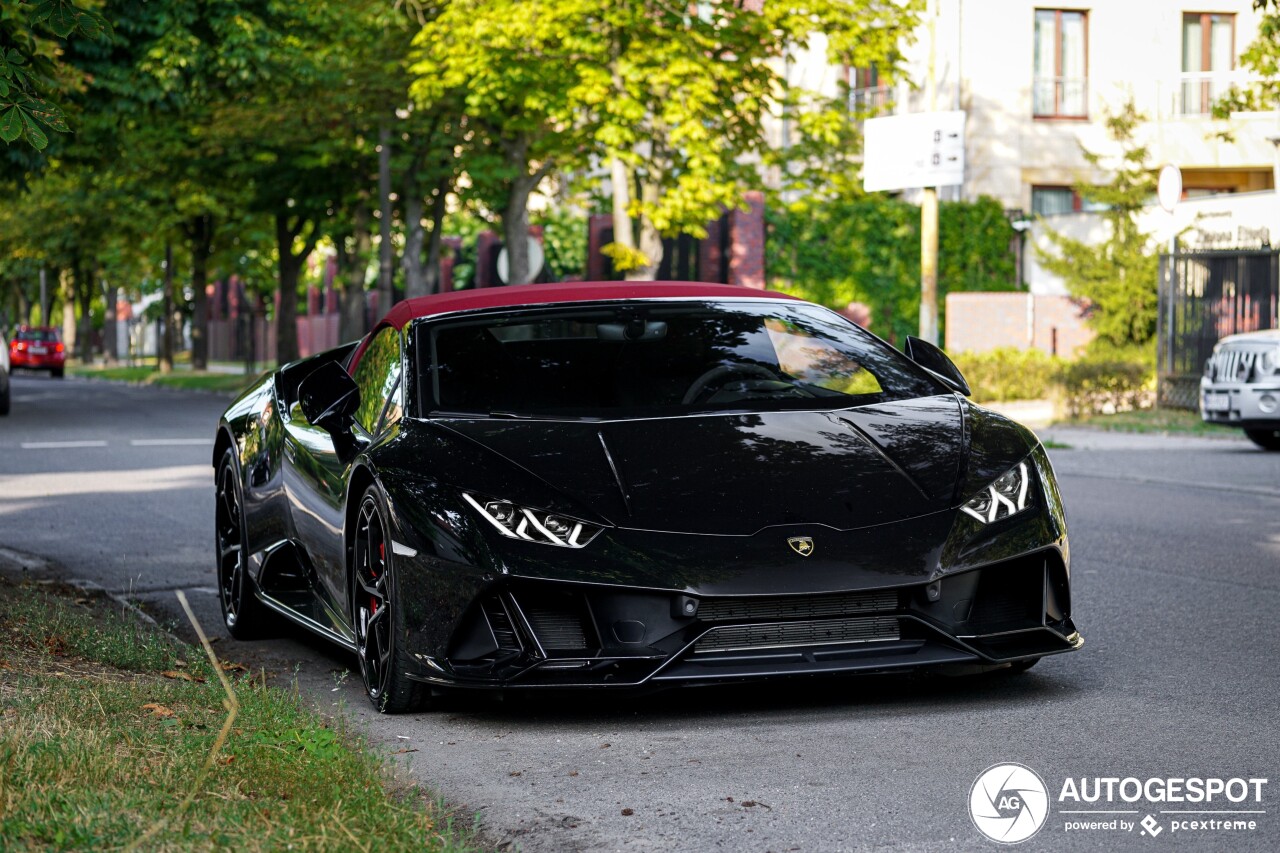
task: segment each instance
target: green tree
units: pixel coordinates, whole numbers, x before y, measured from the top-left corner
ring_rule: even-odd
[[[705,237],[705,224],[717,218],[725,207],[739,206],[745,191],[759,184],[759,161],[779,169],[789,185],[793,174],[809,175],[822,163],[824,175],[811,184],[831,185],[836,161],[850,178],[856,173],[857,132],[842,98],[829,99],[802,89],[780,72],[819,36],[826,37],[826,60],[835,64],[880,67],[888,80],[900,60],[899,45],[910,38],[922,4],[867,0],[771,0],[758,8],[735,2],[699,4],[699,14],[689,14],[689,8],[654,0],[609,3],[600,15],[601,43],[593,53],[605,59],[591,70],[583,100],[603,111],[596,138],[611,166],[615,244],[610,247],[616,268],[627,270],[629,277],[652,278],[661,259],[662,238],[684,234]],[[802,129],[801,144],[781,151],[770,146],[769,121],[783,116]]]
[[[583,64],[592,58],[591,20],[598,3],[582,0],[451,0],[441,13],[423,27],[416,40],[419,52],[412,69],[416,77],[410,90],[419,104],[427,109],[460,92],[466,125],[473,142],[465,166],[472,188],[501,219],[508,256],[510,283],[523,284],[531,278],[527,253],[530,197],[547,176],[566,173],[586,164],[596,115],[573,96],[581,89]]]
[[[1136,216],[1155,193],[1156,179],[1148,164],[1149,150],[1135,141],[1134,130],[1144,119],[1131,102],[1105,117],[1106,132],[1121,154],[1113,161],[1099,153],[1083,150],[1084,158],[1097,169],[1112,166],[1110,183],[1097,185],[1082,183],[1075,188],[1084,199],[1107,206],[1102,216],[1108,228],[1107,240],[1096,244],[1085,243],[1047,228],[1044,232],[1050,243],[1049,251],[1037,247],[1037,257],[1046,270],[1062,278],[1071,294],[1089,302],[1088,322],[1098,335],[1093,348],[1123,352],[1150,347],[1156,333],[1158,257],[1152,250],[1151,237],[1139,228]]]

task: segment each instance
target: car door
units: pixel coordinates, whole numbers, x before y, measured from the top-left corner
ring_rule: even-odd
[[[308,422],[299,405],[293,405],[286,431],[285,480],[295,532],[315,571],[312,585],[332,624],[345,628],[348,622],[344,530],[347,485],[353,457],[338,453],[332,436],[327,431]],[[351,373],[360,391],[360,404],[351,428],[358,445],[367,446],[384,431],[384,413],[391,403],[398,414],[399,379],[402,371],[402,347],[400,331],[384,327],[373,336]]]

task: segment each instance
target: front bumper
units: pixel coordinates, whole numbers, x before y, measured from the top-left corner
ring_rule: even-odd
[[[887,672],[960,665],[990,666],[1078,649],[1084,642],[1071,620],[1068,573],[1062,554],[1056,546],[987,566],[944,576],[934,582],[808,595],[696,595],[604,585],[507,578],[486,587],[462,616],[442,656],[414,655],[424,665],[410,677],[440,686],[523,688],[636,688],[862,672]]]
[[[1247,383],[1214,382],[1205,377],[1201,379],[1199,404],[1202,420],[1211,423],[1262,429],[1280,428],[1280,376],[1271,381]]]

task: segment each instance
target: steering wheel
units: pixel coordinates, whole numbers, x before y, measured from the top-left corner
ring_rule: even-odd
[[[755,376],[776,382],[780,379],[776,373],[763,366],[755,364],[735,364],[733,365],[717,365],[708,370],[695,379],[683,396],[682,404],[687,405],[693,403],[714,383],[723,384],[723,380],[735,375],[744,376]]]

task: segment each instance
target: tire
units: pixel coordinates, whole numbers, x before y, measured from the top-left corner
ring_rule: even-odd
[[[11,403],[11,390],[7,383],[0,393],[0,416],[6,416],[10,413]]]
[[[1280,429],[1246,429],[1245,433],[1248,438],[1259,447],[1268,451],[1280,451]]]
[[[51,368],[51,376],[54,378],[63,378],[64,374],[65,368],[60,367],[58,368]]]
[[[220,461],[215,487],[215,537],[217,582],[225,629],[236,640],[248,640],[260,637],[267,633],[269,613],[257,598],[255,584],[248,572],[247,529],[242,510],[243,498],[234,452],[229,447]]]
[[[399,640],[396,575],[385,501],[377,486],[371,486],[362,496],[356,520],[351,557],[351,611],[359,665],[368,698],[380,713],[402,713],[424,709],[429,698],[427,685],[408,679],[405,674],[411,667],[410,658]]]

